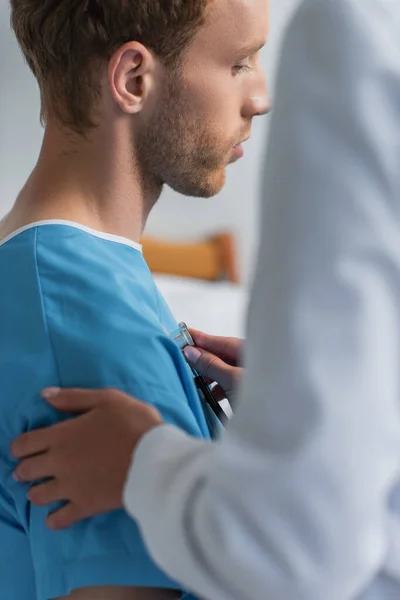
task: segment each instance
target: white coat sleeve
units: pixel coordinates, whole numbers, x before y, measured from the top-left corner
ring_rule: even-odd
[[[388,546],[386,515],[387,496],[398,477],[399,450],[400,342],[400,20],[397,0],[305,0],[289,27],[281,60],[265,176],[262,244],[249,320],[247,370],[236,415],[220,443],[194,441],[173,427],[164,426],[145,436],[136,453],[125,491],[126,508],[138,521],[148,548],[159,565],[200,597],[212,600],[342,600],[356,597],[380,569]]]

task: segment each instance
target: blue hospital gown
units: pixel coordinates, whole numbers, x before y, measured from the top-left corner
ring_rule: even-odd
[[[45,518],[50,509],[34,507],[26,498],[27,488],[11,479],[15,463],[9,454],[9,445],[14,438],[23,432],[52,424],[63,418],[40,397],[42,388],[50,386],[96,388],[110,387],[117,388],[155,405],[167,422],[175,424],[194,436],[209,439],[209,430],[190,370],[176,345],[166,335],[178,326],[154,283],[139,246],[123,238],[99,233],[76,224],[62,221],[46,221],[21,229],[0,244],[0,503],[0,599],[5,600],[44,600],[69,594],[74,588],[108,585],[180,589],[179,585],[171,580],[154,565],[145,548],[136,524],[121,510],[87,520],[63,531],[53,532],[45,527]]]

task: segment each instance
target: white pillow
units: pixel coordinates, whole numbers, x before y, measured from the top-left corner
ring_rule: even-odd
[[[211,282],[165,275],[156,275],[154,279],[160,291],[164,297],[177,321],[185,321],[187,325],[214,335],[245,337],[245,326],[248,301],[248,292],[241,286],[225,282]]]

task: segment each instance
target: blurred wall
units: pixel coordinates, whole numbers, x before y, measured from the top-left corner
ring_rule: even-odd
[[[241,273],[244,282],[248,282],[251,277],[258,238],[257,223],[261,165],[265,150],[268,126],[268,116],[255,120],[252,137],[245,145],[245,158],[229,168],[227,184],[220,196],[208,200],[182,197],[169,189],[165,190],[148,223],[147,233],[168,237],[188,238],[199,237],[223,230],[233,231],[237,235]],[[40,100],[36,83],[24,62],[9,26],[9,0],[0,0],[0,55],[2,59],[0,66],[0,216],[10,209],[18,192],[35,163],[39,150],[43,133],[39,120]],[[270,81],[273,97],[273,82],[282,31],[290,14],[299,0],[272,0],[271,40],[261,56]]]

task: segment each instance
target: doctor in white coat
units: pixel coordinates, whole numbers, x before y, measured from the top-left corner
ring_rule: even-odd
[[[160,423],[160,417],[150,408],[114,392],[59,393],[50,400],[58,409],[87,409],[85,416],[62,425],[68,436],[50,435],[51,429],[25,435],[11,449],[18,459],[45,449],[53,457],[53,475],[59,480],[60,498],[70,498],[75,519],[108,507],[105,497],[120,499],[126,475],[124,498],[126,509],[139,523],[150,552],[161,567],[200,597],[212,600],[392,600],[400,598],[400,72],[400,10],[397,0],[305,0],[289,26],[281,60],[265,176],[262,242],[250,315],[246,357],[247,371],[242,384],[236,414],[220,443],[196,441],[177,429]],[[86,506],[79,506],[79,487],[73,485],[85,470],[93,496]],[[74,455],[67,442],[75,437],[79,437],[79,454]]]

